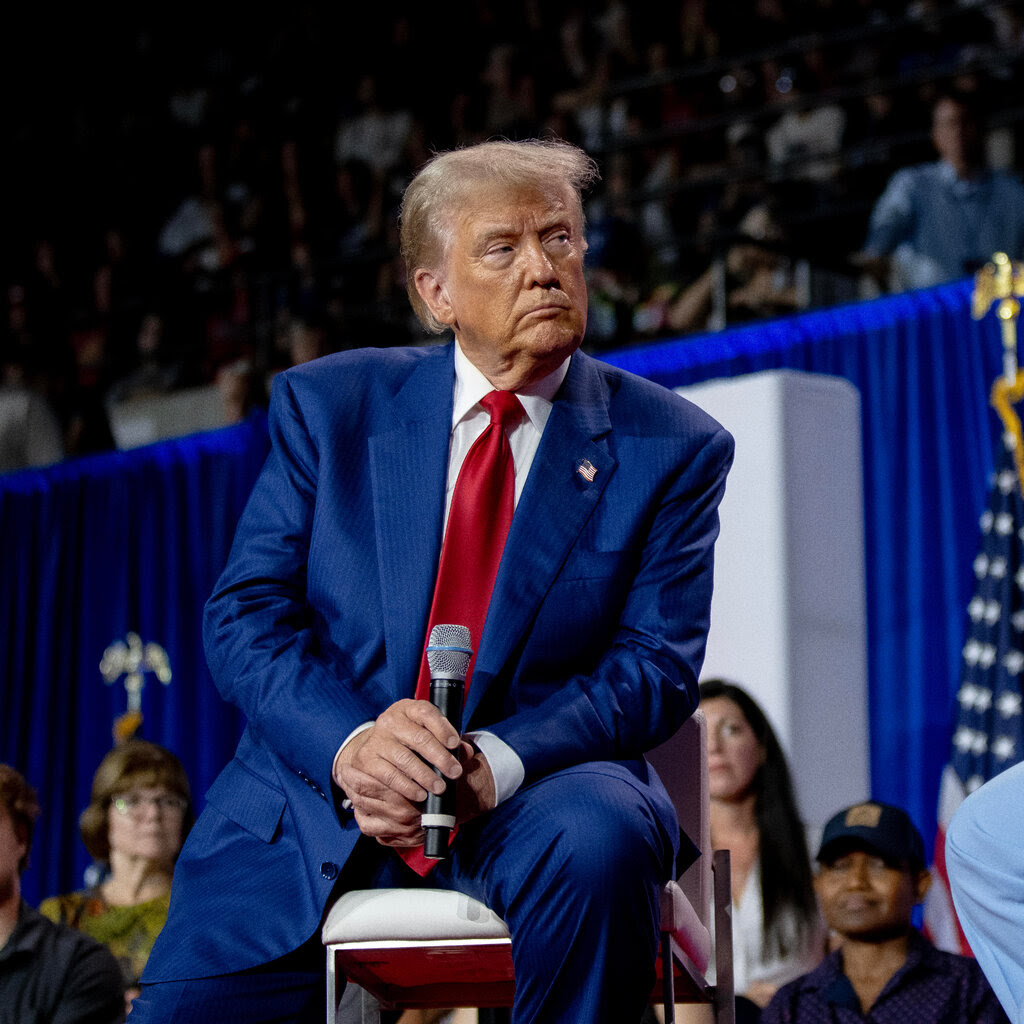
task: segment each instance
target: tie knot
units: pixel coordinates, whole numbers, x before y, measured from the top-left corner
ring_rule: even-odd
[[[480,404],[488,411],[492,424],[499,424],[504,429],[510,429],[516,425],[524,411],[520,401],[512,391],[495,391],[489,393],[480,400]]]

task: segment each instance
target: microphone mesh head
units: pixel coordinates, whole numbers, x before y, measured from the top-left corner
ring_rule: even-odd
[[[432,677],[440,678],[465,679],[472,652],[470,630],[464,625],[437,624],[431,630],[426,651],[429,668]]]

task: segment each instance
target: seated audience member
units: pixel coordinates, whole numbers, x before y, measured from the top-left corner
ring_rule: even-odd
[[[726,252],[723,267],[714,263],[673,298],[664,311],[664,326],[674,331],[688,332],[706,329],[720,329],[726,325],[777,316],[791,312],[799,306],[793,263],[781,252],[785,247],[785,235],[774,215],[765,204],[754,206],[744,217],[737,228],[739,236]],[[724,309],[716,309],[716,288],[724,291]]]
[[[950,281],[975,272],[998,251],[1004,251],[1013,259],[1024,258],[1024,186],[1013,176],[985,167],[983,116],[973,96],[952,90],[939,96],[933,105],[931,137],[940,161],[903,168],[894,174],[872,212],[865,249],[857,258],[867,269],[894,290],[920,288]]]
[[[87,936],[50,922],[21,899],[21,876],[28,863],[36,817],[39,812],[35,791],[14,768],[0,763],[0,1024],[111,1024],[125,1019],[120,972],[110,952],[101,944]]]
[[[1024,802],[1024,764],[1017,764],[991,779],[962,803],[949,825],[946,842],[946,865],[958,919],[973,952],[1009,1017],[1018,1022],[1024,1009],[1024,957],[1020,954],[1024,943],[1024,827],[1019,811]]]
[[[182,763],[164,747],[134,738],[112,749],[102,760],[93,778],[90,803],[80,818],[80,831],[88,853],[108,869],[100,882],[91,888],[44,900],[39,909],[46,916],[90,935],[108,946],[120,962],[127,1002],[138,993],[139,979],[154,942],[167,917],[174,864],[194,817],[188,781]]]
[[[876,1024],[934,1024],[938,1022],[1006,1022],[1006,1018],[976,961],[934,948],[912,925],[912,912],[929,888],[931,876],[926,867],[922,837],[905,812],[894,806],[869,801],[837,813],[825,826],[818,855],[819,869],[814,884],[825,916],[840,945],[818,968],[781,988],[762,1015],[763,1024],[809,1024],[827,1021],[870,1021]]]
[[[809,854],[785,755],[762,709],[741,687],[719,680],[702,682],[700,703],[707,720],[711,829],[712,847],[730,849],[732,882],[734,970],[736,994],[764,1007],[777,988],[815,966],[825,953],[825,929],[816,905]]]
[[[56,415],[31,372],[29,357],[12,345],[0,351],[0,473],[26,468],[46,466],[62,460],[64,454],[62,431]]]

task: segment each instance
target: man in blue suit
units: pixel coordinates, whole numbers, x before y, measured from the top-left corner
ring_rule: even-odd
[[[402,242],[413,306],[426,327],[456,336],[440,347],[343,352],[285,372],[275,382],[270,415],[272,450],[240,523],[228,565],[207,607],[205,634],[210,668],[223,695],[242,709],[249,721],[234,758],[214,784],[177,865],[168,922],[149,961],[133,1022],[321,1020],[323,961],[318,929],[331,898],[352,887],[422,884],[393,850],[423,843],[422,800],[440,784],[430,766],[459,781],[461,829],[428,883],[465,892],[487,903],[510,924],[516,975],[515,1022],[637,1021],[653,984],[659,885],[670,874],[679,838],[672,805],[642,753],[669,737],[693,710],[709,621],[713,545],[733,440],[719,425],[677,395],[579,353],[586,322],[582,192],[597,176],[592,160],[566,144],[493,142],[437,156],[414,178],[402,203]],[[523,416],[505,431],[514,459],[515,508],[469,682],[462,738],[428,701],[414,700],[448,508],[465,453],[489,422],[480,400],[495,390],[515,393]]]

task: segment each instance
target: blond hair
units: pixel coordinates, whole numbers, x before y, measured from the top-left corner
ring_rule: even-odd
[[[517,142],[498,140],[437,154],[420,169],[405,191],[400,212],[401,253],[405,263],[408,295],[417,317],[428,331],[440,335],[446,328],[431,313],[415,287],[415,272],[421,268],[439,269],[445,258],[454,227],[455,212],[472,190],[481,188],[534,189],[544,192],[569,189],[574,196],[581,230],[583,225],[582,195],[599,177],[596,163],[578,147],[555,139],[543,140],[534,139]]]

